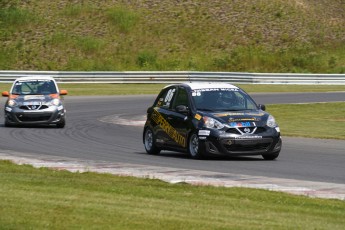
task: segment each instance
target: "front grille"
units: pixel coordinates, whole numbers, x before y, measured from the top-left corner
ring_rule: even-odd
[[[266,132],[266,128],[262,127],[240,127],[236,128],[230,128],[226,130],[226,133],[235,134],[241,134],[239,135],[247,133],[248,131],[246,133],[245,129],[249,129],[249,133],[252,134],[258,134]]]
[[[232,152],[245,152],[262,151],[267,151],[270,146],[270,143],[258,143],[260,144],[250,145],[243,145],[239,144],[229,145],[231,146],[227,145],[225,146],[227,150],[227,151]]]
[[[226,130],[227,133],[236,134],[242,134],[235,128],[230,128]]]
[[[253,133],[256,134],[262,133],[266,132],[266,128],[262,127],[257,127],[256,131]]]
[[[17,115],[17,119],[22,122],[29,122],[44,121],[42,122],[47,121],[51,118],[51,114],[47,114],[37,115],[33,116],[24,114],[19,114],[21,115]]]
[[[41,110],[49,108],[47,105],[23,105],[19,107],[20,109],[25,110]]]
[[[262,139],[253,139],[233,140],[223,140],[222,145],[223,143],[224,148],[230,153],[240,153],[261,152],[266,152],[271,147],[273,139],[269,138],[264,138]]]

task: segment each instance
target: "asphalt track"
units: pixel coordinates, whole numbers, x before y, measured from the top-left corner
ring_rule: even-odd
[[[141,95],[139,96],[94,96],[80,97],[65,96],[65,103],[67,110],[67,126],[63,129],[44,127],[6,128],[0,122],[0,159],[26,159],[25,163],[35,159],[48,162],[54,160],[63,168],[68,166],[70,162],[87,164],[90,170],[91,166],[106,168],[108,173],[113,168],[127,175],[148,175],[157,178],[161,178],[157,172],[163,172],[166,179],[168,175],[171,181],[187,180],[192,177],[198,183],[204,183],[197,179],[197,175],[203,174],[204,178],[214,178],[219,185],[226,185],[224,178],[241,184],[250,187],[250,183],[259,184],[255,181],[262,180],[257,187],[272,189],[275,185],[284,186],[285,190],[293,190],[300,191],[308,188],[309,194],[318,189],[324,195],[319,197],[327,197],[345,199],[345,141],[285,137],[282,129],[283,141],[283,149],[278,159],[274,161],[265,161],[260,157],[219,158],[203,160],[193,160],[184,154],[166,151],[157,156],[146,155],[142,141],[142,127],[147,107],[153,103],[155,95]],[[257,103],[266,104],[299,103],[345,101],[345,92],[338,92],[334,93],[286,93],[252,94]],[[73,165],[81,172],[80,166]],[[1,105],[6,101],[3,97]],[[3,120],[3,110],[0,119]],[[55,168],[59,167],[55,164]]]

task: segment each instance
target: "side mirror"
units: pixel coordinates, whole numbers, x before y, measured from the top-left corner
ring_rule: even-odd
[[[9,97],[9,92],[7,91],[3,91],[2,94],[3,97]]]
[[[147,110],[147,113],[150,114],[153,112],[153,107],[149,107]]]
[[[259,109],[260,109],[264,111],[266,110],[266,106],[264,104],[260,104],[258,105]]]
[[[179,105],[175,107],[175,108],[177,112],[185,114],[189,112],[189,108],[187,106],[183,105]]]
[[[67,95],[68,93],[68,91],[66,90],[62,90],[64,89],[60,90],[60,95]]]

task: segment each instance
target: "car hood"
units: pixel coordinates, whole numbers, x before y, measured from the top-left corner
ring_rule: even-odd
[[[224,123],[229,124],[235,122],[255,122],[257,123],[266,122],[267,118],[270,115],[266,112],[261,110],[253,110],[247,111],[249,110],[246,110],[242,111],[232,111],[207,113],[218,120],[223,122]],[[208,114],[203,114],[206,115]]]

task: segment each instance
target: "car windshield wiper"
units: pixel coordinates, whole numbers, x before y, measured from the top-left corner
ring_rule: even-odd
[[[197,108],[198,110],[207,111],[214,111],[214,109],[202,108]]]
[[[251,110],[253,109],[221,109],[221,111],[244,111]]]

